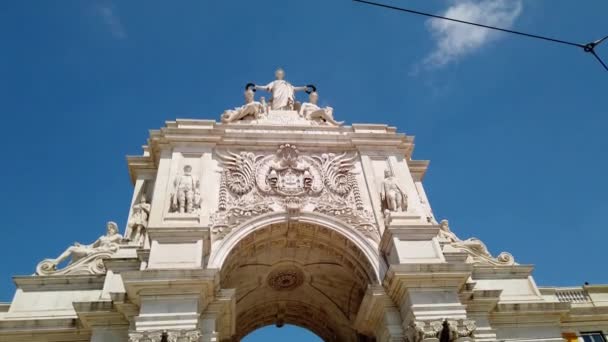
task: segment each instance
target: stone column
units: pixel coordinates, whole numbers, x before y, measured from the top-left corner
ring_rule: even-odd
[[[209,304],[215,301],[216,285],[218,281],[218,274],[216,270],[193,269],[174,269],[168,270],[149,269],[142,271],[123,272],[122,277],[128,298],[139,307],[139,312],[133,319],[131,335],[138,338],[145,338],[150,334],[160,332],[167,335],[171,333],[180,339],[193,337],[197,332],[201,335],[199,320],[201,314]]]

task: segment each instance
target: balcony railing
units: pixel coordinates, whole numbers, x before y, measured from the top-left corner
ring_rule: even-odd
[[[587,303],[591,301],[590,297],[584,289],[580,288],[571,288],[569,289],[566,288],[562,289],[556,289],[555,295],[560,302],[579,303]]]

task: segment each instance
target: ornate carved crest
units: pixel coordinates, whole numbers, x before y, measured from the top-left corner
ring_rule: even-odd
[[[275,155],[271,155],[263,158],[260,162],[256,174],[256,183],[262,194],[289,197],[293,196],[298,197],[309,195],[318,195],[323,189],[322,177],[321,170],[314,159],[309,156],[301,155],[295,146],[288,144],[280,146]]]
[[[223,236],[234,226],[247,219],[270,211],[286,211],[291,214],[300,211],[317,212],[337,217],[353,225],[366,234],[376,238],[378,233],[371,213],[365,210],[353,170],[357,156],[355,152],[312,154],[301,153],[293,144],[280,145],[275,153],[267,155],[257,155],[251,152],[216,151],[219,160],[223,166],[220,189],[218,211],[212,216],[214,233]]]

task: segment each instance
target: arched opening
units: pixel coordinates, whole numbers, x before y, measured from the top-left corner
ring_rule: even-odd
[[[264,326],[250,333],[241,340],[241,342],[281,341],[300,342],[322,342],[323,340],[317,335],[307,329],[288,324],[283,327],[279,328],[275,326]]]
[[[271,224],[252,231],[240,239],[229,252],[221,267],[220,276],[221,288],[236,288],[236,338],[240,339],[258,328],[269,325],[280,326],[290,324],[308,329],[326,341],[357,341],[357,333],[352,327],[368,285],[378,283],[376,269],[362,250],[352,241],[335,230],[313,223],[298,221],[289,221]]]

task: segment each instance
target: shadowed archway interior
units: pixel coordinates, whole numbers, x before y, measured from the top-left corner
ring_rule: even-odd
[[[367,286],[375,282],[374,269],[361,250],[345,237],[330,229],[314,224],[298,222],[285,222],[267,226],[253,232],[240,241],[230,252],[221,270],[221,288],[236,288],[237,334],[238,339],[263,326],[274,324],[278,326],[285,324],[291,324],[309,329],[326,341],[356,341],[357,335],[352,326]]]

